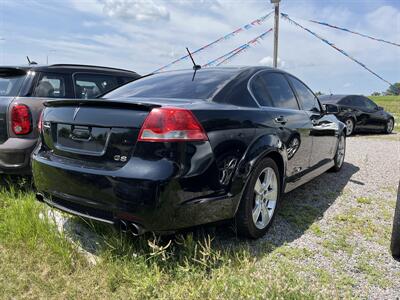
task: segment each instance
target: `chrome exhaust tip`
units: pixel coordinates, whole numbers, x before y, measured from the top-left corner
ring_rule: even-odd
[[[125,222],[127,221],[119,220],[120,228],[122,231],[131,233],[134,236],[139,236],[147,232],[141,225],[131,222]]]

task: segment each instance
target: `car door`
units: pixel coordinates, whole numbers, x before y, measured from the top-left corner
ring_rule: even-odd
[[[356,123],[355,126],[357,130],[365,131],[366,130],[370,130],[371,128],[371,112],[367,107],[366,103],[364,100],[362,96],[351,96],[350,98],[349,96],[350,103],[349,107],[350,106],[354,114],[356,119]]]
[[[283,74],[279,72],[262,71],[253,76],[250,86],[254,96],[261,107],[269,117],[265,125],[275,127],[274,131],[279,137],[286,147],[288,160],[287,167],[287,176],[293,178],[307,171],[309,167],[311,150],[312,150],[312,140],[310,134],[312,127],[311,121],[304,112],[300,110],[295,96],[292,90]]]
[[[303,82],[291,75],[286,75],[299,101],[301,109],[305,112],[311,122],[312,126],[311,134],[312,138],[312,149],[310,161],[310,167],[317,167],[331,161],[333,158],[336,150],[337,138],[336,134],[338,129],[336,118],[332,115],[327,115],[322,112],[322,108],[316,96]]]
[[[381,110],[379,108],[375,103],[366,97],[362,97],[363,105],[365,107],[365,111],[368,112],[369,116],[367,123],[367,129],[375,131],[378,130],[383,130],[385,127],[387,121],[386,120],[386,114]]]

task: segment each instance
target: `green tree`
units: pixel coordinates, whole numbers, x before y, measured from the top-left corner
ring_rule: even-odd
[[[317,96],[325,95],[320,91],[319,91],[314,94]]]
[[[370,95],[373,96],[379,96],[382,94],[379,92],[374,92]]]
[[[398,83],[395,83],[388,88],[386,92],[386,95],[400,95],[400,82],[396,82]]]

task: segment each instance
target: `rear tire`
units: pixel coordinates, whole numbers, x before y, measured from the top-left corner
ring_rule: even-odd
[[[239,235],[255,239],[264,235],[269,228],[276,214],[276,211],[278,207],[280,195],[280,175],[277,165],[273,159],[269,158],[265,158],[256,166],[252,173],[242,198],[235,218],[237,231]]]
[[[334,166],[329,170],[333,172],[338,172],[341,170],[344,163],[346,148],[346,137],[344,133],[341,133],[339,137],[338,145],[337,146],[336,153],[334,159]]]
[[[397,202],[394,215],[393,226],[391,242],[391,248],[392,256],[397,259],[400,260],[400,183],[398,193]]]
[[[385,128],[384,133],[389,134],[391,134],[394,128],[394,119],[392,118],[390,118],[387,122],[385,126]]]
[[[346,136],[349,136],[353,134],[354,132],[355,127],[355,123],[353,119],[351,118],[349,118],[345,120],[346,128]]]

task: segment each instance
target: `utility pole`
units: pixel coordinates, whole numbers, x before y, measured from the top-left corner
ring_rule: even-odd
[[[277,68],[278,56],[278,47],[279,27],[279,14],[280,16],[279,8],[279,4],[281,0],[270,0],[273,5],[274,3],[275,14],[274,21],[274,40],[273,67],[276,68]]]

